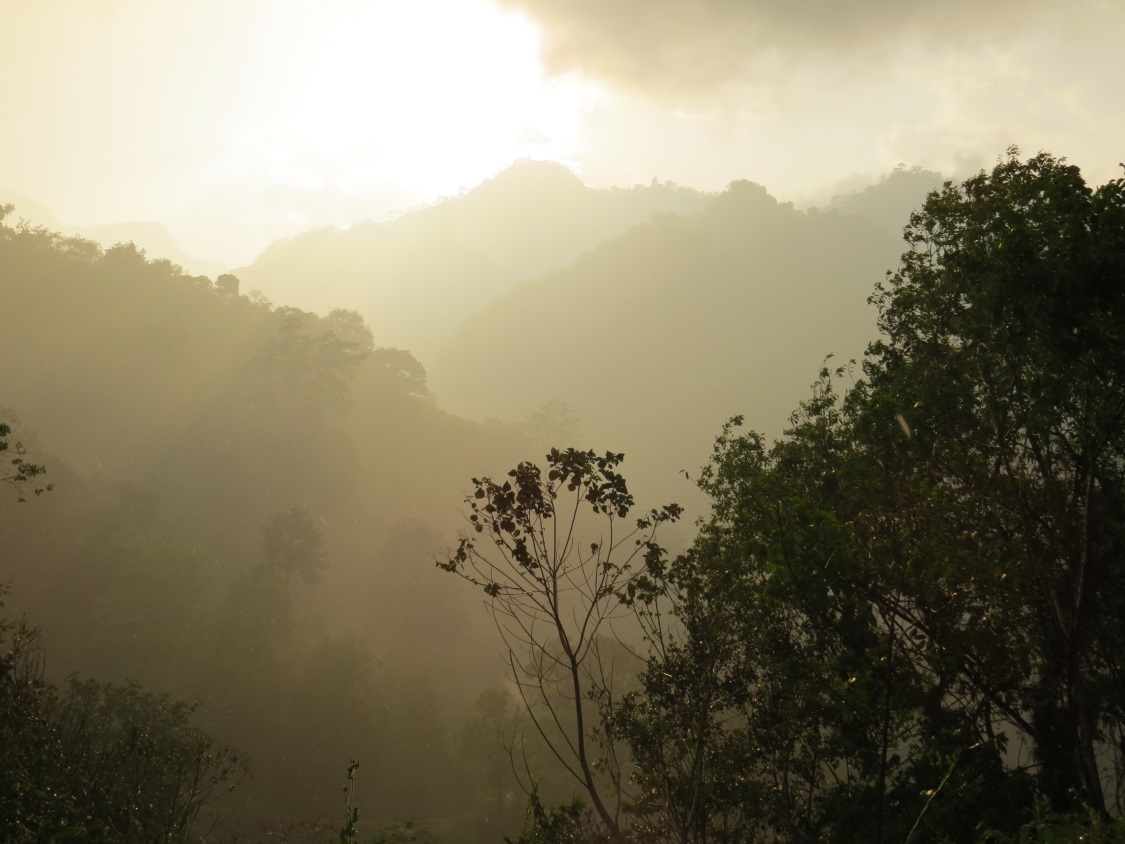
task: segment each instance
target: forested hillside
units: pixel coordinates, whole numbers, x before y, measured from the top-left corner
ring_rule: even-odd
[[[224,272],[224,267],[213,261],[203,260],[185,253],[162,224],[154,222],[122,222],[83,226],[69,225],[61,221],[47,208],[20,194],[0,187],[0,205],[14,205],[13,216],[33,226],[40,226],[65,235],[79,237],[108,245],[120,242],[131,242],[154,258],[169,260],[194,274],[207,274],[212,276]]]
[[[946,2],[731,0],[0,0],[0,587],[0,844],[1125,844],[1125,84],[1125,0]]]
[[[687,213],[704,206],[710,196],[691,189],[658,182],[629,189],[596,190],[587,187],[567,168],[551,162],[526,161],[517,163],[464,194],[406,214],[391,223],[358,223],[346,230],[321,229],[272,244],[252,265],[236,271],[248,288],[259,288],[273,300],[320,311],[342,306],[361,311],[386,343],[411,349],[425,362],[444,347],[461,321],[522,280],[569,266],[578,256],[656,213]]]
[[[499,477],[475,478],[466,503],[471,525],[442,566],[492,598],[513,676],[536,723],[567,766],[586,806],[538,816],[528,840],[572,841],[903,842],[1122,841],[1125,773],[1125,649],[1125,354],[1125,178],[1090,189],[1077,169],[1044,153],[1022,162],[1014,149],[994,170],[931,194],[904,231],[908,247],[895,271],[873,288],[880,338],[868,345],[861,369],[827,366],[778,439],[728,422],[698,483],[713,506],[687,553],[669,554],[658,534],[683,515],[679,507],[638,508],[624,479],[621,454],[560,450]],[[621,675],[622,616],[632,614],[646,665],[631,679]]]
[[[552,399],[568,404],[577,416],[588,443],[610,443],[629,454],[666,497],[679,470],[693,472],[705,462],[716,422],[741,413],[772,435],[779,431],[827,354],[845,360],[861,355],[875,314],[865,303],[873,282],[895,264],[902,238],[855,213],[794,210],[751,182],[736,182],[699,212],[683,215],[662,215],[604,243],[566,269],[524,282],[465,321],[446,350],[430,367],[432,384],[442,404],[476,417],[521,418]]]
[[[235,277],[192,278],[167,262],[148,261],[130,245],[106,248],[39,229],[0,224],[0,348],[3,419],[48,471],[55,490],[22,505],[0,485],[2,580],[12,586],[6,613],[41,626],[50,677],[72,673],[118,683],[128,679],[202,704],[197,721],[253,760],[253,776],[237,792],[243,823],[283,824],[336,816],[339,790],[349,757],[364,759],[357,795],[371,815],[385,819],[475,817],[474,761],[457,757],[476,696],[502,681],[480,602],[467,601],[434,573],[432,559],[457,523],[458,493],[471,472],[526,456],[529,445],[516,427],[466,422],[434,408],[423,368],[408,352],[379,347],[359,315],[341,310],[322,317],[240,296]]]
[[[416,280],[443,266],[466,295],[433,324],[450,325],[477,304],[432,363],[400,347],[357,309],[277,306],[236,275],[194,276],[127,243],[109,247],[19,223],[11,205],[0,208],[0,839],[19,841],[309,841],[730,842],[1120,841],[1125,761],[1125,526],[1125,179],[1090,188],[1076,168],[1045,153],[1023,161],[1014,148],[992,171],[929,194],[896,237],[886,221],[935,175],[904,168],[824,209],[800,211],[744,180],[711,199],[669,186],[605,195],[578,189],[555,168],[531,168],[530,196],[570,190],[576,204],[627,201],[650,217],[622,231],[620,205],[603,220],[565,206],[528,219],[498,281],[482,281],[494,262],[460,264],[437,246],[460,230],[478,257],[513,234],[506,199],[474,219],[464,209],[512,189],[520,168],[465,196],[380,230]],[[304,253],[300,238],[266,254],[281,277],[359,234],[352,229]],[[655,196],[688,207],[650,215]],[[368,267],[345,248],[336,267]]]

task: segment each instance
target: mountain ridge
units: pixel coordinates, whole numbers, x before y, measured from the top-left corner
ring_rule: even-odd
[[[366,316],[380,343],[408,348],[424,360],[439,351],[459,322],[519,281],[566,267],[590,248],[648,218],[654,212],[681,212],[699,209],[711,197],[707,193],[663,182],[626,189],[589,189],[570,170],[554,162],[521,161],[470,190],[385,223],[360,222],[347,229],[317,229],[271,244],[253,264],[235,271],[247,289],[259,288],[268,296],[306,309],[324,311],[334,307],[354,308]],[[424,312],[426,324],[412,326]]]
[[[154,259],[167,259],[193,275],[215,276],[226,271],[227,267],[223,263],[197,258],[184,251],[162,222],[150,221],[124,221],[83,226],[72,225],[60,221],[48,207],[20,193],[0,187],[0,205],[11,204],[15,206],[14,220],[25,220],[33,226],[40,226],[67,236],[81,237],[98,243],[107,248],[119,243],[132,242]]]

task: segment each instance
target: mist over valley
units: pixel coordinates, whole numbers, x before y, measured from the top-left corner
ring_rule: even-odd
[[[0,13],[0,44],[32,83],[14,86],[0,156],[0,841],[517,842],[521,844],[1125,840],[1125,522],[1125,195],[1120,54],[1106,47],[1125,20],[1117,6],[1081,0],[1069,14],[1032,2],[1019,22],[957,2],[943,13],[909,2],[896,15],[874,2],[795,13],[773,2],[555,5],[519,0],[184,4],[119,0],[98,9],[61,1]]]

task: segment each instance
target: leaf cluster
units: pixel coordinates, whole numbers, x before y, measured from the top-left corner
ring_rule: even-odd
[[[36,630],[19,623],[3,625],[6,649],[0,657],[0,836],[6,841],[75,840],[140,842],[193,840],[204,808],[219,795],[235,787],[246,774],[246,763],[234,751],[216,747],[212,738],[190,724],[195,706],[144,690],[136,682],[114,685],[71,677],[62,689],[44,679],[44,664]]]
[[[42,464],[33,463],[25,459],[27,452],[21,442],[10,442],[12,431],[11,424],[4,422],[0,422],[0,453],[7,452],[15,456],[9,458],[10,469],[0,471],[0,483],[6,483],[15,487],[18,491],[22,491],[22,486],[33,479],[46,473],[46,467]],[[53,484],[47,484],[43,486],[35,486],[32,491],[34,495],[39,496],[44,492],[53,490]],[[21,494],[16,500],[22,503],[27,501]]]

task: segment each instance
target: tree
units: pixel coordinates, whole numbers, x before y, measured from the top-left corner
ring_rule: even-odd
[[[426,384],[427,376],[424,367],[408,351],[386,347],[376,348],[372,331],[360,313],[346,309],[335,309],[322,319],[331,336],[364,358],[360,372],[361,378],[380,393],[390,393],[396,396],[429,397],[429,392]]]
[[[233,751],[216,747],[212,738],[189,723],[195,706],[143,690],[135,681],[119,686],[71,677],[63,690],[45,680],[45,664],[35,627],[0,620],[0,729],[0,836],[6,841],[80,840],[84,841],[169,842],[197,840],[192,834],[206,806],[221,794],[235,787],[246,773],[246,766]]]
[[[579,422],[572,408],[565,402],[558,400],[550,400],[528,416],[517,426],[521,433],[537,447],[550,447],[551,443],[564,442],[577,442],[581,437]]]
[[[22,493],[23,486],[31,480],[44,474],[47,470],[44,465],[30,462],[25,459],[26,450],[20,442],[11,443],[12,428],[10,424],[5,422],[0,422],[0,453],[7,452],[15,456],[9,458],[9,468],[0,469],[0,483],[5,483],[15,487],[18,493]],[[41,487],[34,487],[33,492],[36,496],[53,489],[53,484],[47,484]],[[24,502],[25,498],[20,494],[16,501]]]
[[[389,393],[396,396],[406,396],[424,398],[430,395],[427,385],[427,374],[422,364],[407,351],[394,348],[379,348],[372,353],[367,363],[368,381],[381,393]]]
[[[523,807],[517,797],[520,793],[516,773],[521,762],[521,753],[515,746],[519,723],[518,703],[507,689],[489,688],[481,692],[462,722],[457,735],[456,752],[463,769],[462,780],[469,783],[476,810],[487,826],[503,830]]]
[[[1040,782],[1057,806],[1087,805],[1104,814],[1107,807],[1100,757],[1117,745],[1115,764],[1120,785],[1124,748],[1117,739],[1125,722],[1122,649],[1125,633],[1125,327],[1125,180],[1115,180],[1092,191],[1075,168],[1044,153],[1021,163],[1015,149],[994,171],[932,196],[905,232],[910,247],[900,270],[874,295],[886,340],[872,346],[865,420],[870,427],[878,412],[898,412],[908,448],[947,492],[957,491],[960,540],[974,538],[977,576],[963,585],[987,610],[995,605],[1009,621],[998,642],[1010,658],[1025,654],[1020,671],[999,678],[978,676],[969,653],[964,672],[972,688],[1034,744],[1041,769]],[[985,573],[1005,584],[1001,595],[990,596]]]
[[[374,338],[371,330],[361,314],[354,310],[338,308],[330,312],[323,320],[326,327],[341,340],[352,345],[362,353],[369,354],[375,350]]]
[[[239,295],[240,281],[237,276],[229,273],[225,273],[217,276],[215,283],[215,287],[224,298],[237,298]]]
[[[1125,310],[1125,179],[1091,190],[1075,168],[1044,153],[1022,162],[1015,150],[991,172],[932,194],[904,231],[910,251],[873,297],[883,338],[869,347],[862,378],[845,389],[849,368],[826,370],[782,439],[772,444],[728,425],[700,482],[714,507],[692,550],[671,565],[652,597],[672,600],[680,625],[667,632],[643,679],[643,690],[622,710],[626,732],[656,806],[681,840],[702,840],[721,831],[727,840],[972,840],[988,827],[1014,835],[1040,795],[1059,812],[1121,813],[1125,767]]]
[[[277,308],[270,315],[277,323],[276,334],[259,352],[249,370],[253,378],[251,384],[265,408],[285,415],[298,430],[307,431],[318,426],[327,407],[341,414],[347,411],[351,402],[351,380],[356,369],[368,355],[368,349],[338,332],[338,320],[332,320],[326,328],[314,315],[293,308]]]
[[[299,575],[304,582],[309,585],[317,583],[321,573],[327,566],[327,556],[324,550],[325,541],[322,532],[307,509],[301,505],[283,509],[271,515],[263,527],[262,550],[268,568],[283,575],[286,589],[293,574]]]
[[[438,565],[484,590],[504,645],[508,666],[534,727],[557,760],[584,790],[605,827],[614,834],[620,832],[619,808],[606,798],[596,775],[599,760],[593,757],[593,702],[605,689],[606,665],[601,662],[601,636],[606,635],[642,575],[661,571],[666,555],[654,539],[659,525],[677,520],[682,510],[675,504],[652,510],[640,519],[628,520],[635,503],[618,468],[625,455],[570,449],[548,453],[546,472],[528,461],[520,464],[499,484],[488,477],[472,479],[473,492],[466,497],[471,532],[462,535],[456,549]],[[610,770],[611,780],[620,787],[619,771]],[[488,541],[485,547],[478,546],[478,536]]]

